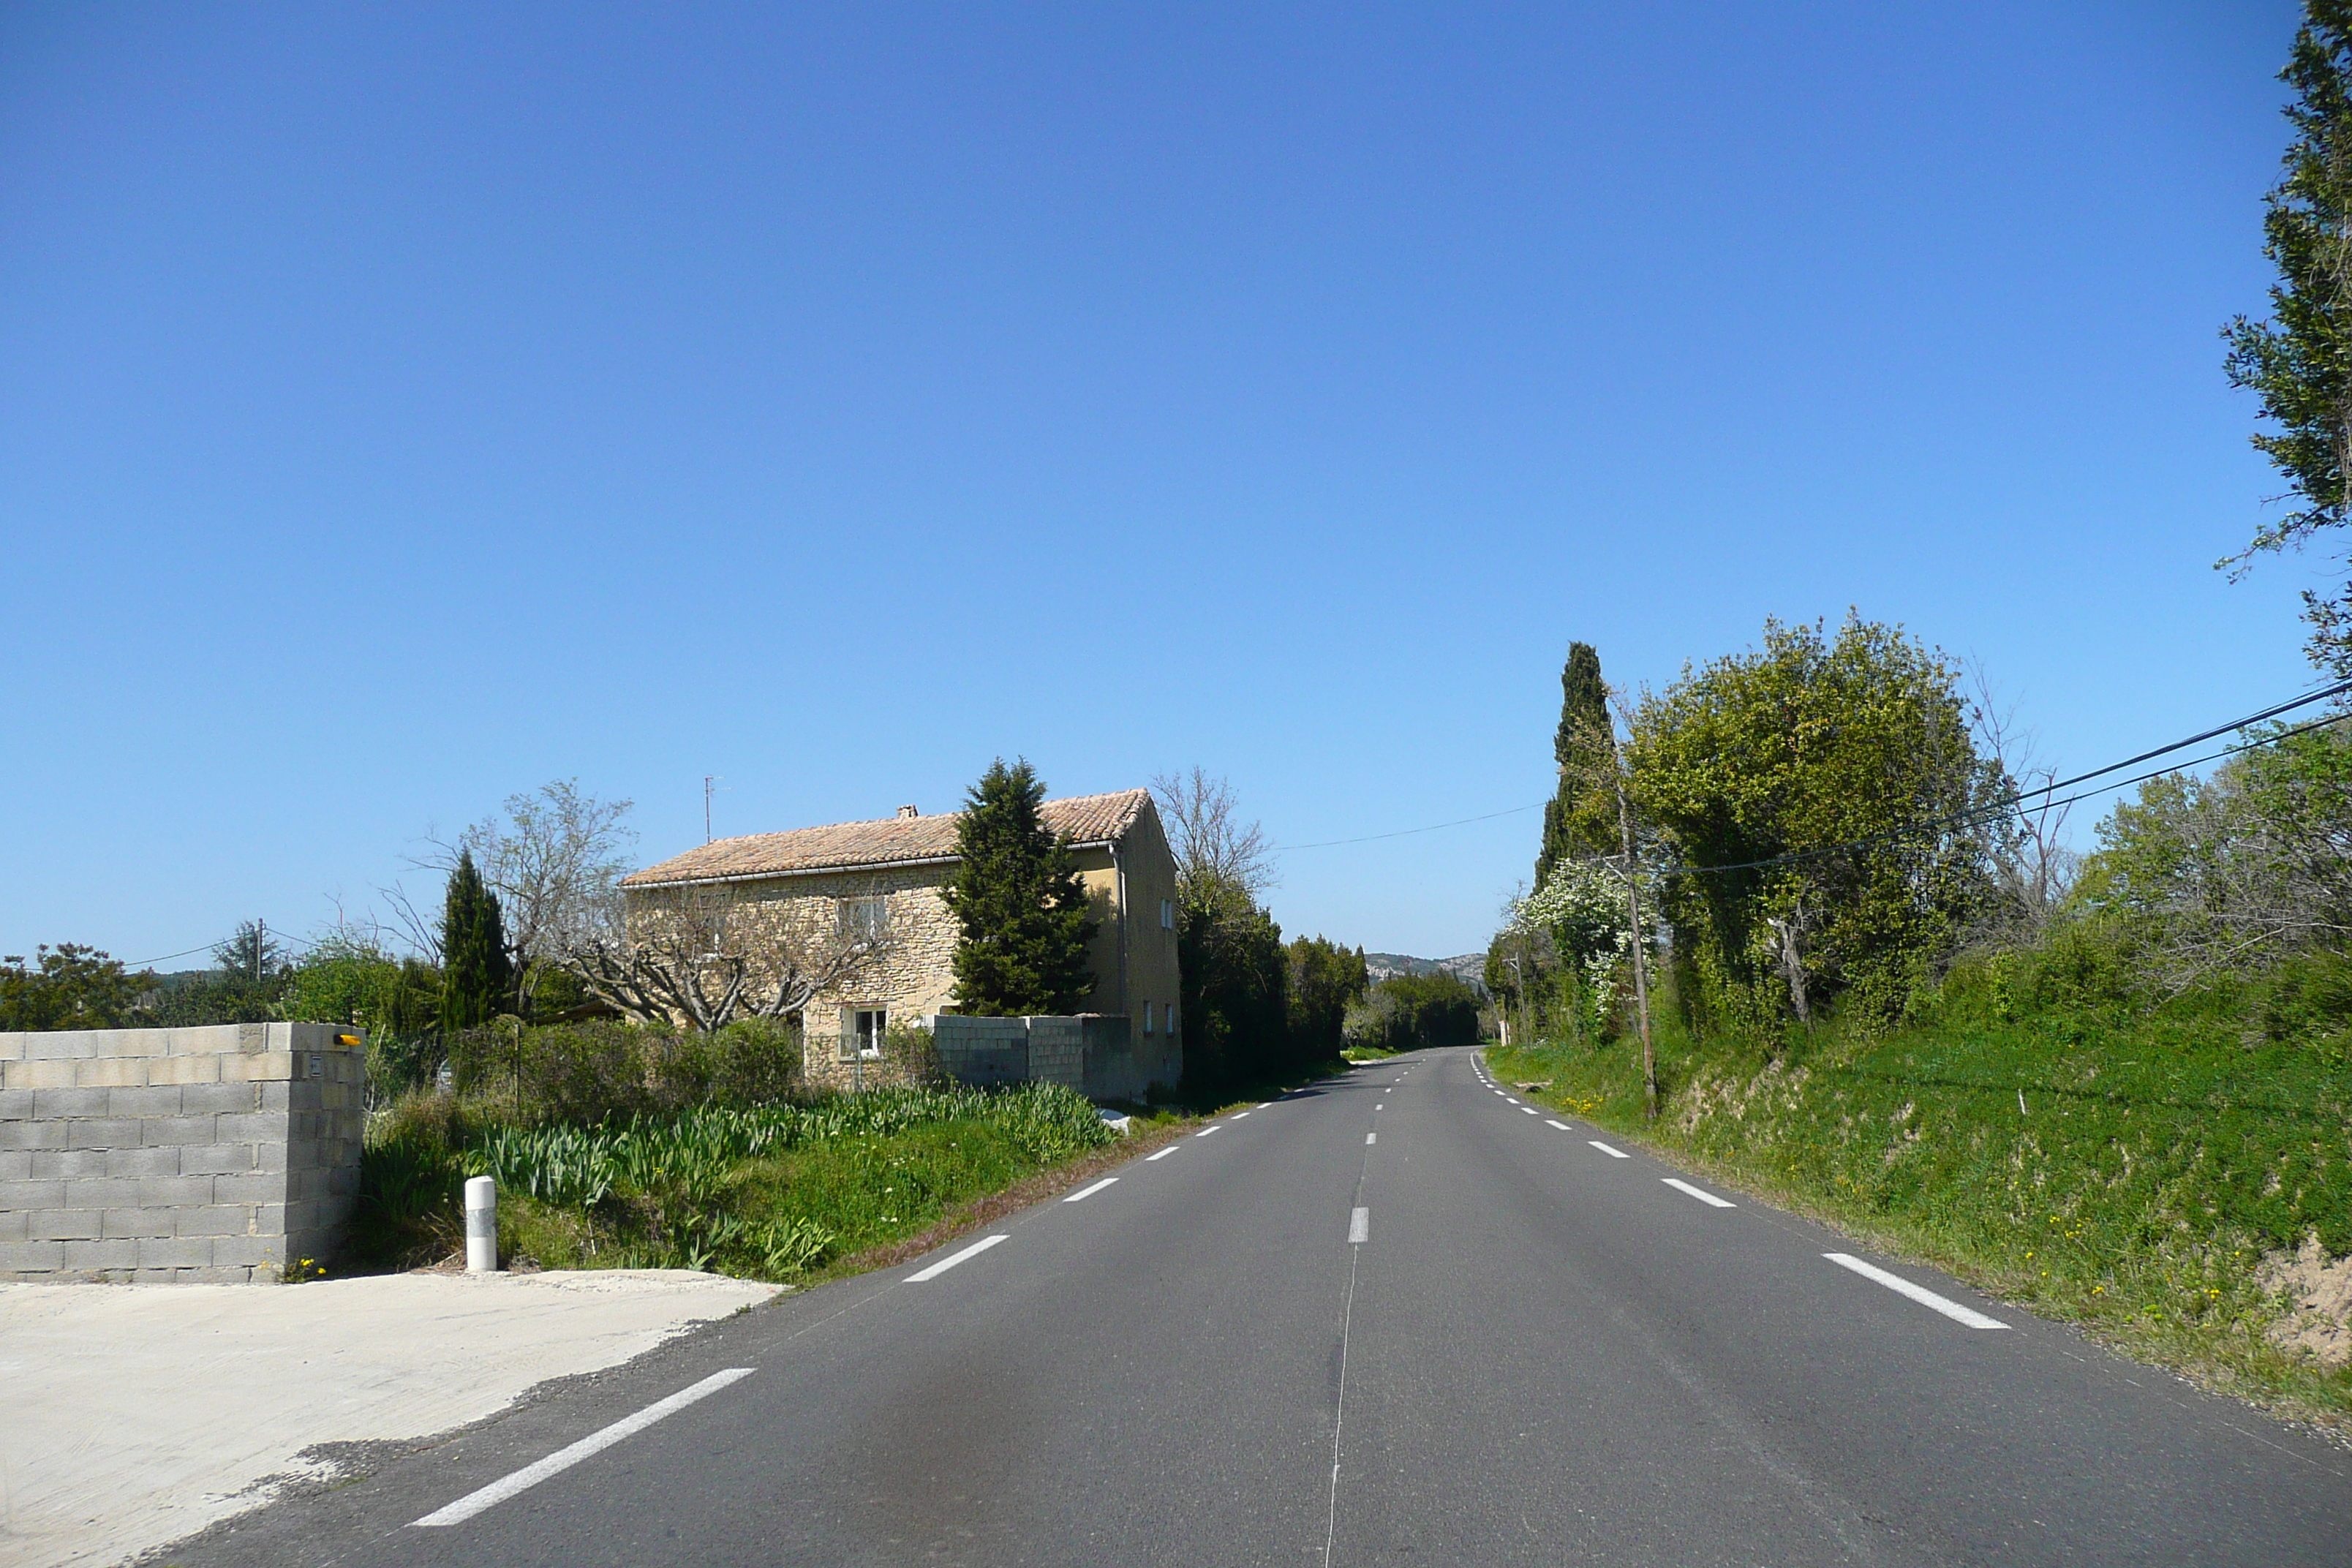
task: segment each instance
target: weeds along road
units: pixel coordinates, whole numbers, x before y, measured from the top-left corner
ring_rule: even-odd
[[[278,1504],[163,1555],[180,1564],[1281,1564],[2341,1563],[2352,1561],[2352,1457],[2096,1349],[1928,1271],[1860,1254],[1834,1235],[1622,1150],[1489,1084],[1466,1051],[1402,1057],[1239,1116],[911,1265],[787,1298],[445,1442],[373,1462],[362,1481]]]

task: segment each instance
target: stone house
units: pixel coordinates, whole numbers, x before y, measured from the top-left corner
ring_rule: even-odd
[[[716,840],[632,874],[622,881],[633,932],[688,889],[712,889],[744,916],[807,936],[850,930],[887,931],[882,956],[842,986],[822,989],[801,1014],[806,1076],[813,1083],[871,1081],[890,1072],[882,1047],[888,1028],[955,1011],[952,960],[960,929],[940,891],[957,864],[958,814],[926,816],[904,805],[894,817]],[[1124,1019],[1135,1047],[1148,1058],[1181,1064],[1175,864],[1149,791],[1139,789],[1045,802],[1044,826],[1068,841],[1097,926],[1089,957],[1095,984],[1085,1010]]]

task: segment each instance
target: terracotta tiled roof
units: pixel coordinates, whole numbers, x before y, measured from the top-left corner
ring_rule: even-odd
[[[961,813],[838,824],[717,840],[629,875],[623,882],[627,887],[760,877],[896,864],[953,857]],[[1047,801],[1042,805],[1043,821],[1052,830],[1080,845],[1121,838],[1150,803],[1147,791],[1136,790]]]

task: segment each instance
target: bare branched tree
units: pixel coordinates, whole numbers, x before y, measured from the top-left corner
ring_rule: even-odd
[[[2148,783],[2137,801],[2118,807],[2104,827],[2105,901],[2147,917],[2152,939],[2142,945],[2142,961],[2163,991],[2178,994],[2218,973],[2258,969],[2300,951],[2352,952],[2352,795],[2343,757],[2352,750],[2352,733],[2321,732],[2273,751],[2248,753],[2225,763],[2203,782],[2176,773]]]
[[[633,804],[630,800],[604,801],[579,790],[576,780],[556,780],[531,794],[512,795],[503,803],[504,818],[488,816],[447,841],[428,828],[424,851],[408,858],[416,868],[446,874],[467,851],[497,895],[515,972],[519,1011],[539,973],[606,930],[619,878],[627,870],[623,853],[636,836],[625,824]],[[412,942],[430,952],[438,952],[437,923],[422,920],[400,887],[380,889]]]
[[[1198,764],[1186,773],[1155,776],[1150,786],[1171,838],[1178,870],[1180,898],[1188,908],[1221,908],[1234,901],[1253,905],[1276,882],[1274,858],[1260,823],[1241,821],[1236,795],[1226,778],[1212,777]]]
[[[2071,806],[2057,803],[2050,788],[2059,776],[2056,769],[2039,761],[2035,734],[2019,724],[2014,704],[2000,701],[1980,663],[1969,664],[1971,716],[1979,749],[2009,783],[2018,808],[2014,816],[1991,825],[1987,836],[1994,885],[1992,906],[1973,940],[2002,946],[2025,945],[2038,941],[2060,913],[2080,876],[2084,858],[2065,843],[2064,832]]]
[[[688,886],[643,893],[633,921],[616,891],[570,933],[560,962],[601,1000],[641,1022],[669,1021],[707,1032],[742,1017],[786,1018],[823,994],[853,987],[896,952],[899,940],[884,894],[774,902],[748,899],[734,886]]]

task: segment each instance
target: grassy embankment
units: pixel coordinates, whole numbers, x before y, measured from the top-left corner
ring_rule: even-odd
[[[396,1268],[435,1261],[463,1247],[458,1190],[466,1175],[490,1174],[499,1179],[501,1254],[548,1268],[691,1267],[767,1279],[805,1281],[889,1264],[1043,1196],[1056,1186],[1174,1137],[1191,1122],[1174,1114],[1135,1118],[1126,1137],[1108,1126],[1081,1096],[1046,1084],[1001,1090],[893,1089],[743,1109],[709,1108],[599,1125],[514,1125],[503,1120],[496,1098],[413,1095],[374,1128],[364,1155],[357,1251],[363,1261]]]
[[[1667,1018],[1657,1030],[1662,1108],[1654,1122],[1644,1120],[1638,1042],[1487,1051],[1498,1079],[1550,1082],[1536,1096],[1727,1182],[1833,1224],[1886,1251],[1932,1264],[2042,1316],[2075,1322],[2118,1351],[2298,1417],[2352,1432],[2352,1366],[2284,1342],[2330,1326],[2293,1308],[2283,1272],[2312,1241],[2336,1258],[2352,1252],[2352,1075],[2341,1037],[2276,1039],[2247,1026],[2243,998],[2210,994],[2145,1011],[2020,1015],[1995,977],[1930,1018],[1874,1039],[1833,1024],[1796,1031],[1777,1057],[1727,1044],[1698,1045]]]

